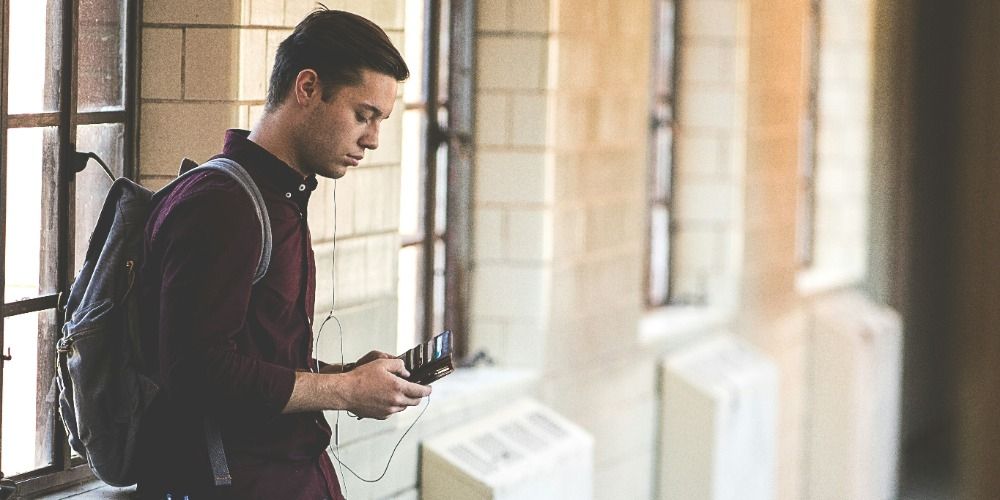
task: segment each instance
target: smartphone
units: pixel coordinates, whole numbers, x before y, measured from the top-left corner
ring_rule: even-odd
[[[401,354],[398,358],[403,360],[406,368],[410,375],[407,380],[418,384],[427,385],[445,376],[454,371],[454,367],[452,359],[453,345],[452,333],[446,330],[431,339]]]

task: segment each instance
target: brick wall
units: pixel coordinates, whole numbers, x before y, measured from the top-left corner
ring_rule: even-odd
[[[549,68],[549,4],[547,0],[485,2],[478,6],[476,31],[477,35],[476,144],[476,160],[473,226],[475,271],[473,277],[470,317],[470,351],[484,350],[504,365],[538,366],[542,362],[547,315],[546,308],[553,233],[549,174],[550,164],[547,137],[553,130],[548,120],[549,94],[546,87]]]

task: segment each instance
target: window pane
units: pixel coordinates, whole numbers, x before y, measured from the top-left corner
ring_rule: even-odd
[[[60,66],[61,56],[61,2],[34,0],[11,0],[9,16],[9,40],[17,41],[9,49],[8,100],[10,114],[48,112],[57,110],[59,103],[59,72],[49,70]]]
[[[434,315],[431,335],[437,334],[446,328],[444,324],[445,292],[445,243],[441,240],[436,240],[434,247],[434,261],[433,310]]]
[[[674,47],[674,18],[675,14],[673,1],[659,1],[658,6],[659,15],[658,24],[658,45],[656,49],[656,65],[654,73],[654,90],[656,94],[665,96],[670,94],[672,90]]]
[[[81,0],[79,6],[79,82],[78,107],[80,111],[91,111],[123,108],[124,77],[124,21],[125,11],[124,0]]]
[[[403,128],[400,197],[400,235],[417,237],[421,234],[420,221],[420,209],[423,198],[422,185],[422,171],[425,130],[425,113],[421,110],[409,110],[404,113],[403,120]]]
[[[55,129],[30,128],[26,129],[12,129],[8,131],[7,172],[7,196],[5,202],[6,220],[5,287],[4,302],[39,296],[40,292],[39,284],[42,277],[40,272],[43,171],[46,154],[45,139],[46,133],[54,135]]]
[[[424,48],[424,25],[426,0],[406,0],[406,5],[404,33],[404,57],[410,70],[410,77],[404,85],[403,94],[405,103],[422,102],[423,98],[422,86],[423,82]]]
[[[665,305],[668,298],[669,276],[669,230],[669,213],[666,207],[659,205],[652,207],[651,213],[649,271],[649,295],[650,305]]]
[[[671,177],[673,164],[672,151],[672,129],[665,126],[661,126],[654,131],[653,162],[654,176],[653,195],[655,200],[665,202],[669,202],[672,190],[671,183]]]
[[[398,308],[397,352],[403,352],[420,342],[416,326],[418,289],[417,275],[419,266],[420,249],[415,246],[401,248],[399,255]]]
[[[438,82],[437,95],[439,103],[445,103],[449,102],[449,73],[451,52],[450,49],[450,2],[444,1],[440,3],[440,19],[438,61]]]
[[[36,451],[38,389],[37,388],[37,357],[39,321],[39,313],[29,313],[4,319],[5,349],[10,348],[12,360],[3,362],[2,429],[2,449],[0,453],[0,469],[8,476],[29,471],[48,464],[49,460],[39,460]]]
[[[106,194],[111,185],[111,181],[101,166],[92,159],[83,171],[76,175],[75,203],[74,276],[82,266],[90,235],[96,224]],[[124,134],[124,126],[120,124],[100,124],[94,125],[79,126],[77,130],[77,147],[80,152],[95,152],[108,166],[117,177],[122,175],[123,162],[122,158]]]
[[[447,223],[446,217],[447,213],[446,209],[448,192],[447,188],[448,184],[448,150],[447,143],[442,143],[438,148],[436,164],[436,179],[435,208],[435,234],[441,235],[445,232]]]

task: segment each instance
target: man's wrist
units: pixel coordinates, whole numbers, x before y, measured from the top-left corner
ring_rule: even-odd
[[[348,408],[350,404],[351,397],[349,393],[351,389],[351,385],[346,379],[344,374],[331,374],[324,377],[322,381],[322,391],[329,400],[328,410],[342,410]]]

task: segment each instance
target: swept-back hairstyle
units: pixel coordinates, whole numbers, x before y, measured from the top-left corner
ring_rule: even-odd
[[[315,69],[323,89],[323,99],[329,101],[337,87],[359,84],[361,69],[368,69],[394,77],[399,82],[409,77],[408,67],[399,52],[393,45],[383,30],[373,22],[358,15],[321,6],[311,13],[296,26],[292,34],[279,45],[271,75],[266,106],[268,110],[276,109],[283,101],[293,86],[298,74],[305,69]]]

